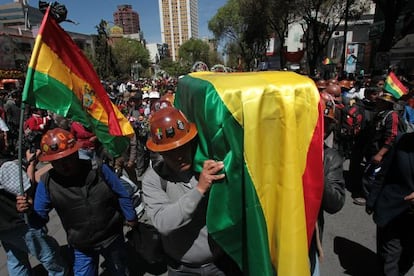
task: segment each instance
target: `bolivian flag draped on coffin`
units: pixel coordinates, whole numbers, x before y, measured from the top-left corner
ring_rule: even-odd
[[[312,80],[304,76],[289,72],[214,73],[210,72],[200,72],[187,75],[179,80],[175,101],[175,105],[185,113],[189,120],[196,123],[199,133],[199,143],[195,159],[195,170],[201,171],[204,159],[224,160],[226,179],[213,185],[211,190],[207,215],[207,225],[210,234],[238,264],[246,275],[274,275],[272,267],[277,271],[277,275],[292,276],[310,275],[308,248],[314,229],[323,191],[323,117],[319,103],[319,94]]]
[[[80,122],[94,132],[99,140],[107,149],[110,153],[116,156],[123,152],[129,144],[129,138],[124,136],[132,135],[134,131],[128,121],[110,100],[96,73],[88,60],[70,37],[55,21],[49,14],[50,6],[46,12],[35,43],[28,69],[22,100],[27,103],[42,109],[50,110],[65,117],[69,117],[76,121]]]

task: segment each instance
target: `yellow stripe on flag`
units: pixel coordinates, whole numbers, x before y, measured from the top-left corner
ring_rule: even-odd
[[[198,78],[204,79],[213,84],[217,92],[233,116],[244,129],[244,157],[264,213],[267,226],[269,247],[273,265],[277,268],[278,275],[309,275],[308,243],[307,236],[303,183],[302,179],[306,166],[308,149],[316,126],[318,122],[318,112],[319,94],[314,84],[309,78],[290,72],[282,72],[240,73],[244,76],[238,80],[237,85],[228,81],[228,74],[214,74],[205,72],[191,74]],[[237,78],[237,73],[232,73],[232,77]]]
[[[108,115],[105,111],[101,102],[93,94],[85,95],[85,92],[89,91],[93,92],[89,83],[76,75],[66,66],[55,52],[46,44],[42,42],[41,36],[37,36],[39,48],[37,49],[39,54],[37,59],[31,59],[29,66],[38,72],[49,76],[59,81],[75,94],[74,95],[83,103],[88,100],[85,96],[91,97],[92,106],[88,106],[88,113],[95,119],[108,126]],[[119,124],[123,133],[130,133],[130,125]],[[120,120],[124,117],[120,111],[112,104],[115,113],[118,120]],[[56,95],[57,98],[60,95]]]

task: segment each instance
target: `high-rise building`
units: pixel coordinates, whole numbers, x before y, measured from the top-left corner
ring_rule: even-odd
[[[135,34],[140,32],[140,27],[139,16],[137,12],[132,9],[132,5],[125,4],[123,5],[118,5],[117,7],[117,11],[113,13],[113,17],[115,25],[120,26],[123,30],[123,34]]]
[[[198,38],[199,27],[198,22],[198,0],[159,0],[159,5],[160,21],[162,42],[168,44],[171,57],[175,62],[178,58],[178,49],[182,44],[191,38]]]

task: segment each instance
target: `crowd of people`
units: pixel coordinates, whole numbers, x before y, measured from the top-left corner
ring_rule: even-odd
[[[105,256],[107,270],[113,275],[129,275],[124,230],[125,225],[134,228],[140,221],[142,210],[137,211],[136,194],[145,201],[145,215],[160,236],[169,275],[242,275],[241,271],[209,236],[206,224],[206,212],[209,190],[214,181],[224,178],[222,160],[206,160],[200,173],[191,170],[198,131],[195,124],[187,120],[184,114],[173,106],[177,80],[161,78],[156,80],[144,79],[134,82],[116,83],[102,82],[111,100],[123,113],[135,130],[127,150],[120,156],[114,157],[105,152],[92,130],[77,122],[34,107],[27,108],[24,117],[24,143],[19,145],[18,136],[21,94],[17,91],[0,91],[0,128],[0,207],[3,211],[0,220],[0,239],[7,254],[9,275],[32,275],[28,255],[36,256],[50,275],[97,275],[99,256]],[[315,79],[315,84],[319,91],[324,114],[325,143],[324,150],[324,192],[317,226],[313,236],[309,252],[311,275],[319,275],[319,258],[323,257],[322,237],[323,233],[323,212],[336,213],[344,206],[346,182],[354,203],[365,207],[367,214],[372,215],[377,227],[378,254],[382,261],[384,275],[404,275],[412,266],[414,259],[413,245],[414,163],[414,96],[412,76],[395,75],[408,91],[399,97],[387,87],[387,74],[362,78],[355,80]],[[46,231],[51,209],[56,210],[66,234],[73,258],[70,264],[61,257],[58,243]],[[18,146],[23,147],[25,153],[23,194],[18,183],[19,168],[16,160]],[[347,158],[350,162],[349,171],[345,176],[342,165]]]
[[[377,226],[377,251],[384,275],[405,275],[412,267],[414,259],[412,231],[414,230],[412,221],[414,217],[412,213],[414,184],[413,148],[414,98],[414,76],[405,76],[391,70],[387,74],[364,78],[354,81],[345,79],[338,81],[334,79],[326,80],[320,79],[315,81],[325,105],[324,114],[334,124],[327,126],[332,132],[330,139],[330,147],[334,149],[342,156],[342,160],[349,160],[349,170],[345,180],[351,193],[353,203],[364,207],[368,215],[373,215],[373,219]]]

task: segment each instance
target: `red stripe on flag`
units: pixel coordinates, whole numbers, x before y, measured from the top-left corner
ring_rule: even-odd
[[[395,72],[390,72],[388,76],[391,82],[401,90],[403,94],[406,94],[408,91],[409,90],[405,87],[394,73]]]
[[[323,162],[323,139],[324,135],[323,124],[323,113],[322,106],[319,102],[319,118],[312,137],[308,151],[307,156],[306,168],[302,178],[303,180],[303,186],[305,206],[308,243],[308,247],[311,241],[319,211],[321,204],[322,196],[324,187]]]
[[[119,136],[123,135],[121,128],[116,117],[116,114],[108,96],[97,75],[92,65],[69,35],[53,20],[49,14],[50,6],[45,15],[42,25],[39,30],[39,34],[42,38],[42,41],[50,47],[69,69],[79,77],[89,84],[96,94],[98,99],[100,100],[105,111],[108,115],[108,123],[109,131],[112,135]]]

